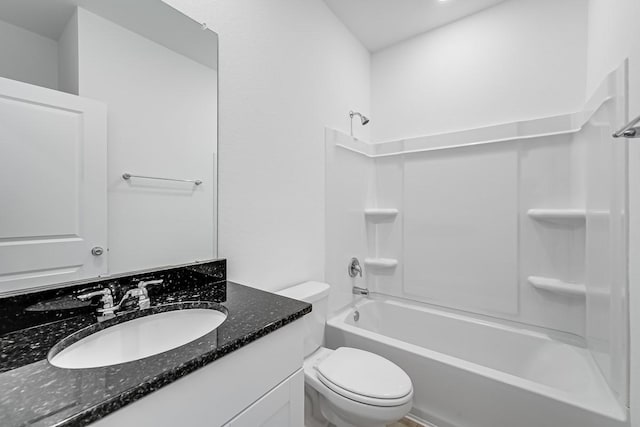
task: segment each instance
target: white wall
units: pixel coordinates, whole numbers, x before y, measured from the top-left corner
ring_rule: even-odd
[[[78,16],[75,12],[67,23],[62,33],[58,42],[58,88],[62,91],[77,95],[79,91],[79,66],[78,51],[79,47],[78,42]]]
[[[53,89],[58,88],[58,45],[56,41],[0,20],[0,53],[2,58],[0,62],[0,76]]]
[[[580,0],[511,0],[461,20],[375,53],[372,57],[372,100],[371,123],[374,142],[459,130],[578,111],[583,105],[585,81],[587,2]]]
[[[229,277],[239,282],[263,288],[275,289],[304,280],[324,278],[324,126],[330,126],[348,130],[350,109],[367,111],[369,107],[369,54],[338,20],[321,0],[170,0],[171,4],[212,28],[220,37],[220,136],[219,255],[229,259]],[[365,139],[369,129],[365,128],[357,129]]]
[[[640,66],[637,62],[640,61],[640,39],[639,35],[640,31],[634,23],[640,11],[640,4],[634,0],[590,0],[588,18],[588,44],[586,92],[588,97],[604,77],[619,66],[627,57],[631,57],[632,76],[636,76]],[[632,79],[631,84],[638,84],[637,79]],[[632,102],[637,102],[637,96],[632,96]]]
[[[215,258],[215,187],[214,170],[217,124],[217,72],[211,69],[82,9],[78,9],[79,52],[79,94],[108,104],[108,139],[109,271],[111,274]],[[129,182],[122,179],[123,172],[150,176],[202,179],[202,185],[133,179]]]

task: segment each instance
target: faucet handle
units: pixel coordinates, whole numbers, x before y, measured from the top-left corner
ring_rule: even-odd
[[[348,272],[350,277],[355,278],[358,274],[361,278],[362,276],[362,269],[361,267],[358,259],[354,257],[355,258],[352,258],[348,267]]]
[[[147,286],[152,285],[161,285],[164,281],[163,279],[160,279],[156,280],[142,280],[138,282],[138,288],[143,290],[146,294],[147,290]]]
[[[111,289],[107,287],[99,290],[78,295],[77,294],[77,298],[83,301],[90,299],[96,296],[101,296],[100,300],[102,303],[102,308],[97,308],[98,316],[98,321],[102,321],[114,317],[114,312],[115,310],[113,297]]]
[[[163,283],[163,279],[157,279],[159,280],[140,281],[137,286],[139,286],[137,287],[146,291],[146,287],[150,285],[161,284]]]
[[[86,301],[96,296],[101,296],[101,301],[103,304],[103,308],[111,308],[113,305],[113,298],[112,293],[110,288],[105,288],[98,290],[78,295],[76,297],[82,301]]]
[[[150,299],[147,290],[147,286],[151,285],[162,284],[164,279],[157,279],[159,280],[140,281],[138,284],[138,288],[140,292],[139,297],[139,309],[146,309],[150,307]]]

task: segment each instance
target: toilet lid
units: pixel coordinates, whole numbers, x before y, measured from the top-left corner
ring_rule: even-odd
[[[407,374],[399,367],[385,358],[369,352],[353,348],[341,347],[336,350],[328,357],[320,362],[316,367],[318,373],[325,379],[340,388],[356,395],[377,399],[397,399],[405,397],[412,392],[412,383]]]

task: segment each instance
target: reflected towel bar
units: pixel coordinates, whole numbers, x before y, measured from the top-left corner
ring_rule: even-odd
[[[148,176],[140,175],[136,175],[128,173],[123,173],[122,178],[126,180],[130,180],[132,178],[140,178],[145,179],[162,180],[167,181],[184,182],[193,183],[196,185],[201,185],[203,181],[199,180],[187,179],[181,179],[167,178]]]

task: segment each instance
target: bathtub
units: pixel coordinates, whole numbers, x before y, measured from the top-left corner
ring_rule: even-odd
[[[627,412],[610,390],[589,351],[582,347],[555,340],[545,333],[479,319],[394,299],[373,297],[361,301],[329,319],[326,328],[327,347],[348,346],[364,349],[386,357],[402,367],[412,379],[415,393],[412,414],[438,427],[615,427],[628,426]]]

